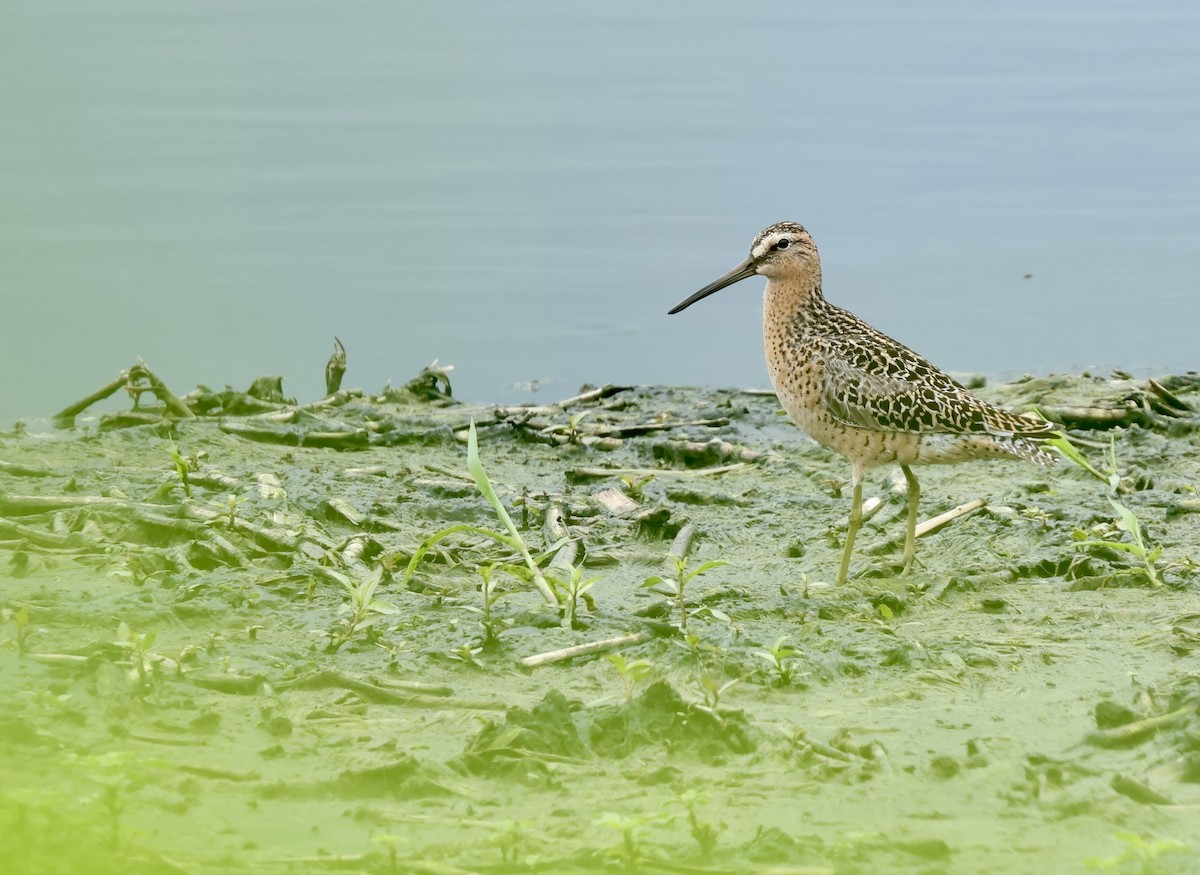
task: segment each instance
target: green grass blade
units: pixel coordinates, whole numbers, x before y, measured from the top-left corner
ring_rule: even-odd
[[[407,566],[401,580],[401,585],[407,584],[424,555],[439,541],[451,535],[463,532],[468,532],[490,538],[506,545],[515,550],[519,549],[508,536],[488,529],[466,524],[458,524],[442,530],[426,538],[414,553]]]
[[[548,603],[557,606],[560,601],[544,577],[529,551],[516,527],[497,495],[487,475],[479,456],[477,433],[473,419],[469,427],[467,452],[468,468],[479,490],[491,505],[525,560],[533,577],[534,583]]]

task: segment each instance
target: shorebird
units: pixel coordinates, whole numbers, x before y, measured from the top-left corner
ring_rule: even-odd
[[[902,574],[910,571],[913,563],[920,487],[910,465],[952,463],[983,458],[1017,458],[1050,467],[1057,458],[1041,445],[1057,428],[1053,423],[1017,415],[980,399],[920,355],[823,297],[820,259],[815,243],[805,228],[793,222],[780,222],[761,231],[754,240],[748,258],[728,273],[704,287],[668,311],[673,315],[714,293],[755,274],[765,276],[763,335],[768,372],[779,400],[794,422],[817,442],[845,456],[852,466],[853,500],[836,583],[846,582],[855,537],[862,522],[862,483],[867,469],[897,462],[907,482],[907,520]]]

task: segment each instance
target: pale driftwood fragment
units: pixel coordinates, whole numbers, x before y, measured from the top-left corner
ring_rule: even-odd
[[[915,536],[920,537],[938,530],[957,519],[973,513],[985,506],[986,500],[979,498],[958,506],[944,513],[918,524],[915,531]]]
[[[123,506],[129,503],[122,499],[100,496],[32,495],[0,495],[0,515],[9,516],[24,516],[82,507],[113,506]]]
[[[0,460],[0,472],[13,476],[34,477],[42,477],[51,476],[55,473],[48,470],[31,468],[23,465]]]
[[[711,454],[723,457],[732,457],[743,462],[754,462],[763,457],[762,453],[714,437],[708,441],[684,441],[671,444],[672,447],[676,447],[682,452],[697,455]]]
[[[362,565],[362,557],[369,542],[369,537],[363,534],[359,534],[351,537],[346,543],[340,554],[347,565]]]
[[[600,640],[521,658],[520,664],[530,668],[566,660],[576,657],[593,654],[620,647],[636,644],[648,640],[651,636],[651,632],[640,632],[613,638]]]
[[[278,690],[298,689],[307,690],[338,688],[350,690],[369,702],[424,708],[504,711],[508,707],[501,702],[489,702],[458,700],[437,693],[419,692],[402,692],[357,679],[334,671],[324,670],[289,681],[276,684]]]
[[[183,506],[183,511],[188,518],[208,523],[225,524],[235,532],[245,533],[261,547],[274,552],[294,552],[300,537],[298,532],[279,532],[271,530],[236,516],[230,522],[230,515],[226,512],[220,512],[193,504]],[[304,537],[319,544],[328,550],[333,548],[332,544],[318,537],[310,529],[305,532]]]
[[[599,436],[609,436],[630,437],[679,428],[696,427],[722,427],[728,425],[731,420],[725,417],[712,419],[657,422],[647,422],[634,424],[602,427],[592,427],[583,430],[588,434]]]
[[[693,523],[688,523],[681,528],[674,539],[668,553],[669,556],[681,560],[686,558],[690,550],[695,531],[695,527]]]
[[[254,441],[292,446],[319,447],[337,449],[367,446],[370,442],[370,433],[365,429],[324,432],[308,431],[301,427],[283,428],[252,424],[248,421],[221,420],[219,427],[223,432]]]
[[[1173,711],[1139,720],[1117,727],[1089,732],[1084,738],[1084,743],[1097,747],[1110,748],[1130,744],[1142,734],[1148,734],[1159,729],[1179,723],[1197,713],[1196,705],[1190,704]]]
[[[324,502],[333,511],[353,526],[360,526],[366,518],[366,514],[353,507],[348,501],[338,497],[331,497]]]
[[[611,487],[594,494],[593,500],[612,515],[619,517],[635,510],[640,506],[620,489],[616,487]]]
[[[386,477],[388,472],[384,466],[367,466],[365,467],[358,467],[346,468],[341,472],[341,476],[347,478]]]
[[[548,545],[553,545],[569,537],[569,532],[564,521],[562,507],[553,503],[547,510],[542,527],[544,541]]]
[[[341,389],[322,399],[298,406],[297,409],[301,411],[323,411],[342,406],[353,400],[362,398],[364,394],[363,390],[359,388]]]
[[[75,417],[93,404],[108,397],[123,388],[136,395],[144,391],[151,391],[164,406],[166,410],[171,416],[187,419],[194,418],[195,414],[139,359],[134,365],[120,373],[116,379],[102,387],[95,392],[55,414],[52,420],[58,428],[70,428],[74,423]]]
[[[40,548],[58,550],[70,550],[86,548],[82,538],[78,533],[61,534],[50,532],[0,517],[0,539],[7,541],[16,541],[20,544],[29,544]],[[91,547],[95,551],[99,551],[101,547]]]
[[[556,406],[563,409],[581,404],[606,398],[618,393],[633,390],[633,386],[618,386],[610,384],[603,387],[586,391],[558,402]]]
[[[552,416],[561,412],[558,407],[546,405],[515,406],[499,407],[494,408],[494,418],[490,423],[482,419],[476,422],[477,429],[489,425],[495,425],[500,420],[511,419],[520,420],[524,423],[536,416]],[[547,423],[543,422],[533,427],[543,427]]]
[[[28,652],[24,654],[24,658],[47,665],[86,665],[91,657],[84,655],[60,653],[38,653]]]
[[[1149,388],[1159,403],[1165,408],[1164,412],[1170,415],[1186,415],[1194,411],[1193,407],[1187,402],[1180,398],[1157,381],[1151,378],[1147,380]]]
[[[747,463],[739,462],[728,465],[710,468],[693,469],[653,468],[616,468],[580,467],[567,469],[568,476],[576,479],[621,477],[626,476],[633,478],[668,476],[688,478],[695,477],[711,476],[734,472],[748,467]]]
[[[70,405],[53,416],[52,420],[56,427],[63,428],[70,428],[74,423],[74,418],[93,404],[108,397],[119,390],[129,382],[129,370],[127,369],[119,374],[117,378],[89,395]]]
[[[871,496],[862,502],[861,509],[862,521],[868,520],[878,513],[885,504],[884,500],[878,496]],[[849,524],[849,517],[848,515],[841,518],[839,525],[844,528]]]
[[[214,490],[226,489],[235,490],[242,486],[242,482],[234,477],[213,469],[205,469],[198,472],[188,472],[188,485],[197,486]]]
[[[72,509],[119,515],[121,521],[185,532],[196,540],[211,541],[213,548],[234,564],[245,564],[245,557],[209,527],[223,525],[237,532],[244,533],[261,546],[276,552],[290,552],[296,549],[299,533],[270,529],[225,512],[191,503],[176,506],[152,504],[102,496],[46,496],[0,495],[0,516],[28,516]],[[63,535],[33,529],[7,520],[0,520],[0,531],[12,532],[41,546],[54,547],[81,547],[83,539],[79,531]],[[303,537],[331,550],[332,544],[308,529]]]

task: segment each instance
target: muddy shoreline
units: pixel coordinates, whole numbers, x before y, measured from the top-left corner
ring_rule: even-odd
[[[848,465],[788,424],[772,395],[739,391],[609,387],[554,405],[521,408],[455,404],[435,378],[375,395],[343,391],[329,404],[235,411],[232,395],[190,420],[145,405],[132,420],[87,418],[56,434],[0,433],[0,831],[18,872],[175,872],[1031,872],[1200,872],[1200,612],[1196,568],[1200,531],[1200,376],[1155,380],[1050,375],[981,388],[979,394],[1018,410],[1035,407],[1064,424],[1108,483],[1065,460],[1050,472],[1014,461],[922,469],[922,520],[982,498],[984,505],[921,539],[915,574],[897,578],[904,510],[903,479],[882,468],[865,485],[880,507],[863,528],[849,584],[832,588],[848,501]],[[577,587],[573,619],[547,601],[467,468],[465,435],[472,420],[494,492],[555,592]],[[612,638],[625,643],[529,669],[520,660]],[[673,552],[694,575],[683,586],[688,630],[681,631]],[[1137,519],[1134,537],[1117,506]]]

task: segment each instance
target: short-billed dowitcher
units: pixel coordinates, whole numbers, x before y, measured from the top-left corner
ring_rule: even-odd
[[[747,260],[668,311],[671,315],[730,285],[756,274],[766,276],[763,329],[766,358],[771,380],[781,403],[796,423],[819,443],[844,455],[852,465],[853,500],[837,581],[846,581],[854,541],[862,520],[862,482],[866,471],[881,464],[898,463],[907,481],[908,510],[903,569],[906,574],[912,567],[920,487],[910,465],[957,462],[982,458],[1017,458],[1048,466],[1057,458],[1041,446],[1055,428],[1052,423],[1019,416],[983,401],[919,355],[823,297],[820,259],[813,239],[800,224],[782,221],[757,234]]]

